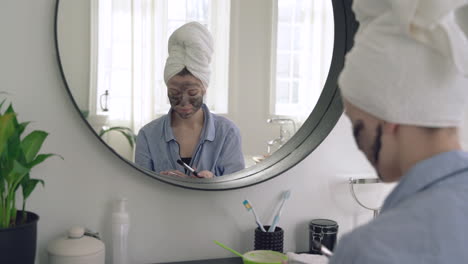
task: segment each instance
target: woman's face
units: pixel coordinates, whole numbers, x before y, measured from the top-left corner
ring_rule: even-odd
[[[201,81],[192,75],[188,74],[183,76],[177,75],[169,79],[167,84],[168,90],[168,96],[172,109],[180,118],[187,119],[194,115],[201,107],[203,103],[203,97],[206,91]]]
[[[345,100],[344,103],[346,109],[345,113],[351,121],[353,128],[353,133],[357,146],[363,153],[371,164],[375,169],[380,179],[386,182],[394,181],[398,177],[400,176],[400,173],[397,161],[398,153],[396,147],[397,145],[395,135],[388,130],[389,123],[386,123],[376,118],[357,108]]]

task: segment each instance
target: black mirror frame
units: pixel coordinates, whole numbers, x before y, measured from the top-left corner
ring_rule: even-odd
[[[61,75],[67,91],[75,107],[80,114],[84,122],[94,134],[110,151],[132,167],[150,177],[165,183],[189,189],[212,191],[229,190],[247,187],[269,180],[285,172],[301,161],[317,148],[333,129],[343,112],[343,106],[337,83],[338,76],[344,65],[345,54],[350,50],[353,44],[353,38],[358,26],[351,8],[352,0],[332,0],[334,19],[334,45],[331,65],[324,88],[317,104],[305,123],[299,130],[284,146],[263,162],[235,173],[213,179],[182,179],[159,175],[155,173],[141,168],[132,162],[122,157],[97,134],[80,111],[68,85],[61,62],[57,33],[58,15],[60,0],[56,0],[54,25],[56,55]]]

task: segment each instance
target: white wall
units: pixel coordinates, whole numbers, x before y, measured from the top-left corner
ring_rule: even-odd
[[[62,66],[69,86],[72,89],[74,98],[80,109],[85,110],[89,110],[88,104],[89,100],[89,80],[90,76],[89,72],[90,62],[90,1],[66,1],[68,8],[62,8],[62,12],[59,18],[66,18],[67,26],[61,27],[62,31],[60,31],[58,35],[63,37],[59,39],[60,49],[60,53],[62,57]],[[62,20],[58,23],[64,23]]]
[[[370,219],[372,213],[359,208],[351,198],[347,186],[347,173],[366,172],[371,171],[363,157],[356,149],[351,137],[349,122],[343,118],[322,145],[311,155],[295,167],[277,178],[255,186],[238,190],[218,192],[206,192],[182,189],[158,182],[134,170],[112,155],[84,125],[78,113],[72,106],[59,75],[53,39],[54,0],[17,0],[3,1],[0,11],[0,31],[2,35],[0,50],[0,90],[8,91],[21,121],[32,120],[31,128],[46,130],[51,133],[42,150],[61,154],[66,160],[52,159],[39,166],[33,172],[31,176],[44,179],[46,183],[45,188],[38,187],[31,197],[27,207],[40,215],[38,239],[38,259],[41,264],[47,263],[46,244],[74,225],[83,225],[100,232],[105,243],[110,247],[110,202],[121,194],[128,197],[131,216],[130,251],[134,263],[150,263],[233,256],[212,243],[216,239],[240,251],[252,250],[254,222],[252,215],[246,212],[241,203],[246,198],[251,200],[264,222],[271,221],[271,211],[276,205],[282,191],[290,188],[292,192],[280,224],[285,230],[285,249],[303,251],[307,249],[307,220],[324,216],[338,221],[341,234]],[[361,197],[365,200],[375,200],[367,190]],[[108,253],[107,264],[111,260]]]

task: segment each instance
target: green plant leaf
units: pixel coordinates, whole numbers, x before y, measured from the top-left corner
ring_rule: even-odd
[[[13,118],[14,120],[15,114],[13,113],[6,113],[8,114],[0,115],[0,153],[1,153],[5,150],[7,143],[8,139],[13,135],[15,131],[14,128],[14,123]]]
[[[16,207],[13,206],[11,209],[10,216],[11,216],[10,225],[11,226],[15,226],[16,222],[17,211]],[[12,204],[16,204],[15,203],[13,199]]]
[[[24,155],[20,152],[22,151],[20,145],[21,140],[21,136],[29,122],[23,123],[20,124],[17,119],[17,115],[14,110],[12,104],[10,104],[7,109],[5,113],[13,113],[16,115],[13,119],[14,127],[15,131],[13,135],[9,138],[8,143],[8,151],[9,153],[7,154],[10,160],[14,160],[15,159],[19,161],[20,163],[24,164],[25,160]]]
[[[8,107],[5,112],[5,114],[8,113],[15,113],[13,107],[11,103],[10,103]]]
[[[80,110],[81,113],[84,118],[87,119],[89,115],[89,110]]]
[[[130,146],[133,148],[134,144],[133,138],[132,135],[131,135],[124,131],[120,130],[118,131],[125,137],[126,137],[127,140]]]
[[[102,129],[99,134],[99,136],[103,136],[104,134],[109,132],[112,131],[130,131],[128,132],[133,133],[130,128],[121,126],[114,126],[116,127],[111,127],[106,129]]]
[[[23,198],[25,200],[28,198],[35,188],[38,183],[41,183],[44,188],[45,184],[43,180],[39,179],[29,179],[29,180],[22,184],[21,183],[22,188]]]
[[[41,163],[47,159],[48,158],[53,156],[57,156],[61,158],[63,161],[63,157],[59,155],[55,154],[38,154],[35,159],[29,163],[27,165],[28,168],[31,168]]]
[[[24,131],[25,129],[31,122],[25,122],[19,123],[17,119],[17,115],[14,110],[12,105],[10,104],[7,110],[6,109],[6,113],[14,113],[15,115],[14,119],[13,120],[15,128],[15,130],[17,130],[18,135],[18,139]]]
[[[15,128],[16,128],[20,125],[19,124],[16,117],[17,117],[17,115],[14,110],[12,104],[10,104],[5,112],[6,113],[4,114],[9,113],[15,114],[15,116],[13,120]]]
[[[14,163],[12,170],[5,177],[6,180],[8,184],[8,192],[14,192],[23,178],[30,172],[30,169],[20,164],[20,163],[15,160],[13,163]]]
[[[6,152],[6,160],[10,162],[14,160],[16,160],[24,165],[25,161],[24,156],[21,149],[20,145],[21,141],[20,135],[18,130],[19,126],[15,126],[15,131],[12,136],[8,139]],[[13,165],[11,162],[11,166]]]
[[[21,178],[20,183],[19,181],[17,185],[15,182],[14,190],[15,194],[17,192],[19,188],[22,184],[27,182],[28,180],[29,182],[30,176],[29,178],[30,173],[29,172],[27,173]]]
[[[0,194],[4,194],[5,190],[5,182],[4,177],[0,177]],[[3,199],[3,196],[0,195],[0,199]],[[0,211],[1,209],[1,204],[0,206]],[[1,219],[1,215],[0,217]]]
[[[25,129],[31,122],[22,122],[24,123],[20,123],[18,129],[18,133],[21,135],[24,131]]]
[[[22,186],[26,184],[30,179],[30,173],[27,173],[22,179],[20,183],[17,187],[18,190],[19,186]],[[17,191],[16,189],[15,192]]]
[[[26,163],[30,163],[35,157],[39,151],[44,141],[48,135],[48,133],[44,131],[36,130],[29,134],[22,140],[21,144],[21,148],[23,151]]]
[[[6,100],[5,98],[0,104],[0,113],[1,115],[1,110]],[[1,91],[0,93],[1,95]]]
[[[133,148],[134,144],[136,143],[136,139],[137,137],[133,131],[129,128],[128,127],[116,126],[117,127],[113,127],[106,129],[102,129],[99,134],[100,138],[101,137],[105,134],[111,131],[115,131],[119,132],[124,136],[125,136],[130,146]]]

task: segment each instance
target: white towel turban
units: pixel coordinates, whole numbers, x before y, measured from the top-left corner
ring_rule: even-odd
[[[360,24],[353,47],[346,57],[345,66],[339,78],[339,84],[343,97],[357,107],[383,120],[394,123],[431,127],[446,127],[459,126],[462,121],[468,96],[468,0],[354,0],[353,9]]]
[[[210,64],[213,52],[213,39],[210,33],[205,26],[197,22],[192,22],[185,24],[173,32],[169,39],[168,46],[169,55],[166,61],[164,72],[164,78],[167,85],[168,80],[174,76],[185,68],[201,81],[206,88],[208,87],[211,73]]]

